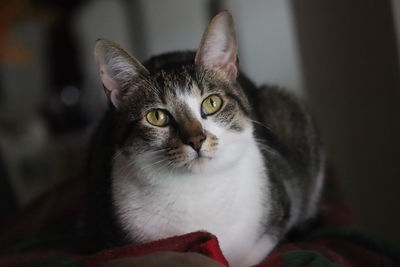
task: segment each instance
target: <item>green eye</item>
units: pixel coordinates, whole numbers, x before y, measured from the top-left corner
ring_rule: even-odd
[[[211,115],[218,111],[221,108],[222,104],[222,100],[219,96],[215,95],[212,95],[208,97],[202,102],[202,113],[206,115]]]
[[[162,127],[167,125],[169,121],[169,118],[166,112],[162,110],[158,109],[156,109],[147,113],[146,118],[149,123],[156,126]]]

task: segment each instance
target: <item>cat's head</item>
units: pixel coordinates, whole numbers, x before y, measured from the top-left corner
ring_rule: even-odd
[[[223,168],[235,163],[245,150],[252,135],[252,125],[249,117],[250,109],[248,100],[237,82],[238,71],[237,46],[232,17],[228,12],[222,12],[213,18],[203,35],[199,48],[191,62],[176,63],[176,58],[170,58],[175,64],[166,64],[157,68],[145,68],[140,62],[114,42],[103,40],[96,42],[95,55],[106,94],[117,112],[129,119],[123,123],[130,124],[120,148],[125,156],[145,170],[195,172],[199,170]]]

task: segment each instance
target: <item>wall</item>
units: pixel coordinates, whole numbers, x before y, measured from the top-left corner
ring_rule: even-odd
[[[398,49],[399,58],[400,60],[400,1],[398,0],[392,0],[392,15],[394,20],[396,32]]]
[[[239,44],[239,56],[241,68],[258,84],[267,83],[283,87],[299,95],[303,95],[303,76],[299,61],[298,49],[295,32],[295,28],[291,11],[289,1],[285,0],[256,0],[250,1],[233,0],[227,1],[225,6],[233,13],[238,34]]]
[[[322,128],[328,156],[343,187],[346,202],[354,212],[357,220],[363,228],[392,240],[400,241],[400,211],[397,206],[400,201],[400,170],[399,165],[400,137],[400,98],[399,63],[390,1],[365,0],[361,1],[331,1],[309,0],[307,1],[292,1],[293,13],[295,17],[306,90],[309,102]]]

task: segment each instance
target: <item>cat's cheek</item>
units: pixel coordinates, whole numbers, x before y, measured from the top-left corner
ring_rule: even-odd
[[[172,164],[178,166],[183,164],[187,161],[188,157],[188,156],[184,147],[177,147],[173,149],[168,149],[165,155],[166,155],[167,160]]]
[[[245,128],[245,130],[239,133],[233,132],[228,129],[226,129],[219,139],[218,149],[216,153],[215,152],[215,157],[221,165],[226,166],[234,164],[240,159],[242,154],[249,148],[253,139],[252,130],[250,126],[249,128]]]
[[[213,157],[216,151],[218,150],[219,140],[215,135],[208,133],[207,134],[207,138],[202,147],[201,152],[204,156],[209,157]]]
[[[206,131],[207,135],[207,139],[209,134],[217,137],[218,138],[225,133],[225,129],[219,125],[214,121],[210,118],[209,119],[203,120],[202,123],[203,129]]]
[[[170,131],[168,127],[151,127],[149,131],[148,137],[150,141],[151,146],[156,147],[163,148],[161,147],[166,147],[166,143],[167,145],[170,141]]]

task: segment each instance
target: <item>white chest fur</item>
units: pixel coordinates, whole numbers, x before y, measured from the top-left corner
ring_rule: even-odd
[[[235,265],[243,259],[253,248],[263,234],[262,218],[268,214],[269,208],[269,186],[261,153],[254,142],[247,147],[235,164],[215,172],[206,171],[199,173],[180,174],[172,177],[160,172],[158,179],[168,181],[155,185],[145,185],[132,175],[136,171],[131,168],[127,167],[128,162],[121,154],[114,159],[113,183],[113,200],[117,210],[118,218],[121,224],[131,238],[144,242],[200,230],[205,230],[217,235],[222,250],[230,263]]]

